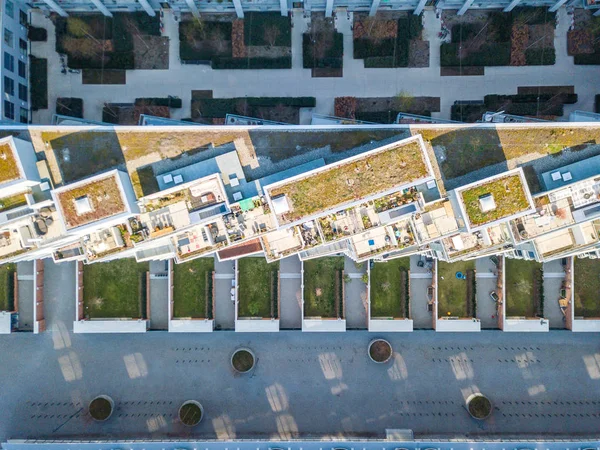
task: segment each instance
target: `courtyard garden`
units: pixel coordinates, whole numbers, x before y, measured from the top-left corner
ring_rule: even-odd
[[[336,97],[334,105],[334,115],[339,117],[383,124],[390,124],[395,123],[398,113],[402,112],[427,116],[431,116],[431,112],[440,112],[440,97],[415,97],[401,91],[399,94],[393,97],[368,97],[364,98],[350,97]]]
[[[327,18],[322,11],[321,13],[312,13],[310,27],[307,33],[303,33],[303,67],[306,69],[312,69],[312,77],[341,77],[343,74],[343,35],[335,30],[334,18]]]
[[[492,66],[554,65],[555,61],[554,34],[556,23],[556,14],[549,12],[545,7],[527,8],[516,7],[511,12],[470,10],[460,17],[454,11],[443,11],[442,16],[443,29],[449,31],[450,41],[442,43],[440,50],[441,64],[442,68],[450,67],[459,69],[473,67],[481,68],[479,75],[483,75],[483,67]]]
[[[600,261],[587,258],[574,258],[574,313],[575,317],[592,318],[596,318],[600,317]]]
[[[291,69],[291,19],[274,12],[247,12],[244,19],[237,19],[234,14],[204,14],[200,20],[188,15],[184,16],[184,20],[179,24],[180,42],[180,58],[183,63],[192,64],[210,63],[212,69]]]
[[[128,258],[108,262],[83,265],[83,295],[84,315],[86,319],[99,319],[146,318],[146,304],[148,300],[146,294],[146,274],[149,269],[149,263],[137,263],[134,259]]]
[[[437,266],[438,318],[451,317],[467,318],[476,317],[476,297],[475,260],[450,263],[438,261]]]
[[[374,263],[370,273],[370,314],[371,318],[389,318],[400,319],[409,317],[409,281],[410,259],[406,257],[393,259],[386,262]]]
[[[168,69],[168,45],[163,44],[169,40],[161,36],[159,16],[152,17],[144,12],[124,12],[122,13],[113,13],[113,17],[107,17],[103,15],[82,13],[78,14],[73,14],[68,17],[53,15],[52,19],[55,25],[56,37],[56,53],[66,54],[68,67],[74,69],[117,69],[121,70],[142,69]],[[159,52],[151,49],[161,49]]]
[[[12,311],[14,308],[14,275],[16,271],[16,264],[6,264],[1,266],[0,267],[0,311]]]
[[[593,10],[578,8],[574,8],[573,29],[568,32],[567,37],[567,46],[568,54],[574,57],[574,63],[577,65],[600,65],[600,17],[593,16]]]
[[[520,260],[505,258],[505,289],[506,293],[505,306],[505,313],[506,317],[525,317],[529,318],[538,317],[543,317],[543,268],[542,264],[535,261]]]
[[[29,78],[30,82],[31,107],[34,112],[35,111],[48,108],[48,68],[47,59],[43,58],[38,58],[30,54]]]
[[[330,256],[313,259],[304,262],[304,273],[303,277],[304,287],[304,317],[343,318],[343,284],[344,256]]]
[[[238,267],[238,317],[249,318],[278,318],[278,284],[279,262],[268,263],[263,256],[255,257],[240,258],[237,263]]]
[[[380,11],[374,18],[365,13],[355,13],[353,28],[354,59],[364,59],[364,68],[425,67],[429,67],[429,42],[423,39],[423,33],[422,16],[417,16],[404,12],[398,12]]]
[[[178,319],[184,318],[197,319],[213,319],[212,305],[213,297],[213,281],[212,277],[214,270],[214,258],[199,258],[194,260],[180,264],[174,264],[173,269],[173,318]]]

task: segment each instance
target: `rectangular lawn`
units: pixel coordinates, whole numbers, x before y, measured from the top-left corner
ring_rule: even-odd
[[[175,264],[173,268],[173,318],[187,318],[198,319],[211,318],[212,314],[207,315],[207,295],[209,296],[208,301],[212,306],[212,273],[214,270],[214,258],[200,258],[181,264]]]
[[[333,256],[335,257],[326,257],[309,260],[304,262],[304,274],[303,278],[304,286],[304,317],[313,317],[337,318],[341,311],[341,307],[343,300],[341,296],[343,279],[342,281],[341,274],[344,268],[344,257]],[[339,312],[336,303],[336,298],[339,298]]]
[[[238,280],[239,285],[238,290],[239,296],[238,317],[251,317],[272,318],[271,307],[272,303],[276,302],[277,288],[277,273],[279,270],[279,262],[272,263],[268,263],[264,257],[254,257],[242,258],[238,260],[239,279]],[[275,318],[277,317],[277,304],[273,310]]]
[[[371,318],[382,317],[406,318],[406,311],[408,276],[408,272],[410,268],[410,259],[408,257],[395,259],[382,263],[374,263],[370,273],[370,284]]]
[[[11,311],[14,307],[13,302],[14,284],[13,279],[16,268],[16,264],[7,264],[0,266],[0,311]]]
[[[539,284],[542,282],[542,264],[534,261],[518,260],[505,258],[505,280],[506,298],[505,309],[507,317],[535,317],[537,310],[537,305],[541,293]]]
[[[575,258],[574,261],[574,313],[576,317],[593,318],[600,317],[600,261],[586,258],[584,259]]]
[[[149,263],[138,263],[133,259],[129,258],[103,263],[84,265],[83,276],[84,289],[83,296],[85,316],[91,319],[98,318],[146,318],[146,273],[149,269]]]
[[[457,317],[464,318],[469,317],[469,289],[467,280],[457,278],[455,273],[460,272],[466,276],[468,272],[475,270],[475,261],[465,261],[449,263],[438,261],[438,273],[437,277],[438,289],[438,317]]]

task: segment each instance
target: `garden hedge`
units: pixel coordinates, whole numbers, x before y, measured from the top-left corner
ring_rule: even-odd
[[[574,56],[574,64],[579,65],[600,65],[600,52],[596,52],[589,54],[579,54]]]
[[[232,57],[231,44],[221,52],[217,53],[211,48],[197,48],[184,37],[187,33],[186,28],[195,27],[198,22],[192,21],[188,21],[179,23],[179,35],[180,59],[183,61],[210,61],[216,57]],[[194,41],[199,42],[204,41],[208,41],[207,37],[217,35],[224,36],[223,42],[227,42],[231,43],[232,29],[232,22],[202,22],[202,27],[194,30]]]
[[[554,65],[556,60],[555,52],[555,48],[545,48],[543,49],[528,49],[525,51],[526,65]]]
[[[48,84],[47,59],[30,56],[30,84],[31,106],[32,110],[35,111],[48,108]]]
[[[252,58],[241,58],[219,57],[213,57],[211,60],[211,67],[216,70],[235,69],[292,69],[292,60],[291,56],[283,56],[285,57],[271,58],[264,58],[260,57]]]
[[[511,42],[503,42],[501,43],[487,43],[482,45],[479,52],[470,54],[461,60],[458,56],[459,43],[443,43],[440,47],[440,62],[442,67],[473,66],[506,66],[510,65]]]
[[[179,98],[172,98],[168,97],[166,98],[136,98],[134,102],[135,106],[166,106],[172,108],[182,108],[182,100]]]
[[[378,42],[374,42],[368,38],[354,39],[354,46],[353,59],[365,59],[371,57],[393,57],[396,39],[392,38],[388,39],[383,39]]]
[[[343,67],[343,34],[336,32],[334,33],[318,34],[314,35],[310,34],[303,34],[303,67],[308,69],[317,68],[339,68]],[[313,36],[316,41],[327,40],[331,40],[332,44],[328,51],[326,56],[318,59],[314,58],[313,45]]]
[[[317,104],[315,97],[247,97],[245,98],[201,98],[196,100],[196,104],[202,116],[208,118],[223,118],[229,113],[234,113],[240,102],[245,102],[247,106],[254,107],[274,107],[280,105],[292,107],[313,107]]]
[[[395,68],[395,60],[393,56],[385,56],[383,57],[369,57],[364,59],[364,68]]]
[[[30,25],[28,29],[28,39],[33,42],[46,42],[47,40],[47,30],[44,28],[35,27]]]
[[[600,113],[600,94],[597,94],[595,97],[595,111],[596,113]]]
[[[58,98],[56,105],[56,114],[61,115],[79,118],[83,118],[83,99],[79,98]]]
[[[249,12],[245,14],[244,25],[244,42],[246,46],[266,46],[271,45],[265,38],[265,31],[270,27],[274,27],[278,30],[278,34],[275,40],[275,46],[287,47],[291,47],[291,18],[288,16],[283,16],[277,12]]]

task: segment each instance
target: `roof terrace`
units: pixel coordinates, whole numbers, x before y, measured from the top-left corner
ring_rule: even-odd
[[[518,168],[474,183],[466,185],[455,190],[463,215],[466,220],[468,230],[477,229],[489,224],[495,223],[502,220],[512,219],[534,211],[533,203],[522,169]]]
[[[538,238],[534,240],[537,250],[543,259],[554,258],[568,255],[578,250],[595,245],[599,239],[600,219],[593,221],[575,225],[569,228],[562,229]]]
[[[503,223],[484,228],[472,233],[461,233],[447,237],[442,240],[448,256],[451,261],[457,258],[462,258],[471,254],[476,255],[487,250],[496,248],[512,243],[511,237],[507,225]]]
[[[454,213],[451,202],[448,199],[430,204],[420,213],[415,214],[414,220],[417,236],[420,242],[425,242],[430,241],[455,232],[459,230],[459,223]]]
[[[265,191],[268,195],[279,224],[288,224],[297,222],[382,196],[404,189],[412,184],[433,178],[433,172],[421,137],[418,135],[345,160],[339,163],[331,164],[265,187]]]

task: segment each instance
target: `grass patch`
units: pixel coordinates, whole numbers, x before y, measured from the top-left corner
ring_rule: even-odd
[[[406,318],[406,311],[408,279],[407,275],[410,268],[410,260],[408,257],[395,259],[382,263],[375,263],[371,270],[370,281],[371,309],[371,317],[381,317]]]
[[[506,317],[535,317],[538,312],[538,306],[540,293],[540,282],[543,282],[542,277],[542,264],[532,261],[509,259],[505,259],[505,280],[506,298],[505,307]]]
[[[20,172],[12,151],[10,145],[6,144],[0,145],[0,155],[2,155],[2,158],[0,158],[0,182],[3,183],[12,181],[21,177]]]
[[[85,317],[90,319],[99,318],[145,318],[146,292],[146,273],[149,269],[149,263],[138,263],[133,259],[122,259],[104,263],[98,263],[84,266],[83,274],[84,290],[83,297]]]
[[[262,257],[247,257],[238,260],[239,280],[239,294],[238,317],[251,317],[268,318],[277,317],[276,308],[272,308],[273,302],[276,302],[277,290],[277,273],[279,269],[279,262],[269,263]]]
[[[311,317],[336,318],[341,317],[341,305],[343,300],[341,297],[342,285],[341,273],[344,268],[344,257],[333,256],[335,257],[326,257],[309,260],[304,262],[304,317]]]
[[[575,316],[587,318],[594,317],[600,317],[600,261],[585,258],[585,259],[574,258],[574,312]]]
[[[505,217],[527,210],[530,206],[523,184],[519,175],[512,175],[490,181],[460,192],[467,214],[472,225],[480,225],[495,221]],[[483,212],[480,206],[480,197],[492,194],[496,207],[493,211]]]
[[[173,268],[173,314],[174,318],[190,318],[197,319],[212,318],[212,314],[207,309],[207,302],[208,300],[210,310],[212,305],[212,273],[214,270],[214,258],[200,258],[181,264],[175,264]]]
[[[338,205],[384,191],[423,177],[427,174],[427,168],[421,148],[418,142],[409,142],[349,163],[343,163],[328,170],[276,187],[269,192],[272,197],[285,195],[290,203],[291,211],[285,214],[284,222],[292,222],[315,213],[324,211]]]
[[[27,205],[27,201],[24,192],[19,194],[13,195],[9,197],[0,198],[0,211],[6,211]]]
[[[1,266],[0,267],[0,311],[12,311],[14,308],[14,274],[16,271],[16,264],[6,264]]]
[[[438,273],[437,277],[438,287],[438,317],[460,317],[462,318],[469,317],[469,293],[468,280],[456,278],[456,273],[461,271],[465,276],[470,271],[475,271],[475,261],[465,261],[449,263],[438,261]]]

